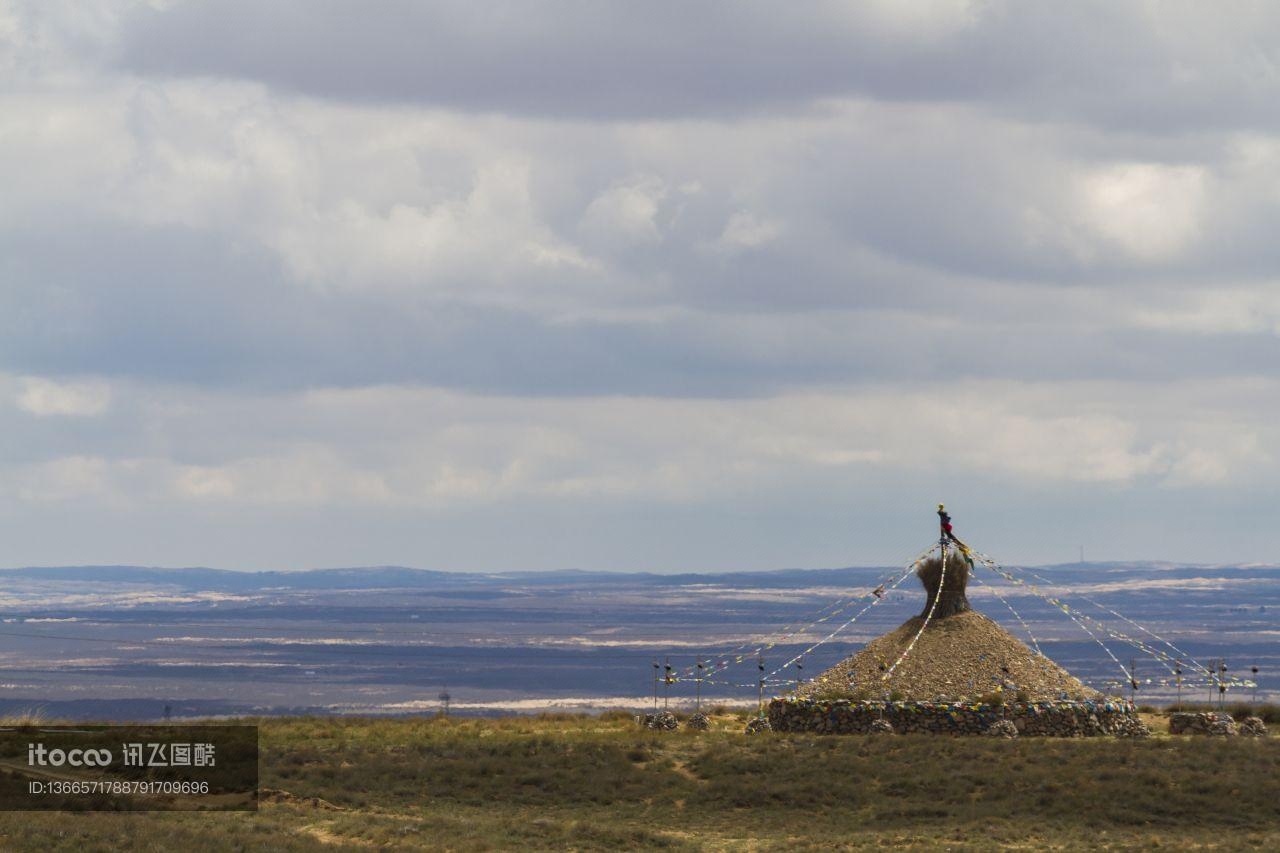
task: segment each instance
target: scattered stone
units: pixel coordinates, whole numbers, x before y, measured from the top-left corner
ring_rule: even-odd
[[[686,728],[693,730],[702,731],[709,729],[710,725],[710,721],[706,714],[699,712],[691,716],[685,723]]]
[[[869,733],[874,734],[894,734],[895,732],[893,725],[885,719],[878,719],[871,722],[869,728]]]
[[[773,730],[769,719],[764,717],[757,717],[748,722],[744,733],[749,735],[756,734]]]
[[[1238,729],[1233,719],[1217,720],[1210,725],[1208,734],[1212,736],[1218,736],[1225,737],[1238,735]]]
[[[258,798],[260,803],[273,803],[282,804],[333,811],[346,811],[346,808],[317,797],[299,796],[288,791],[264,787],[259,790]]]
[[[1254,716],[1250,716],[1238,724],[1238,733],[1243,736],[1258,737],[1264,737],[1269,733],[1266,724],[1261,718]]]
[[[1117,737],[1134,738],[1138,739],[1150,737],[1152,733],[1149,727],[1136,715],[1126,715],[1116,721],[1114,733]]]
[[[1228,714],[1220,712],[1203,712],[1199,713],[1174,713],[1169,715],[1169,728],[1170,734],[1179,734],[1225,736],[1234,736],[1238,734],[1236,723]]]
[[[1019,730],[1013,721],[1006,719],[1001,719],[991,724],[985,731],[985,735],[993,737],[1001,737],[1011,739],[1019,736]]]
[[[643,725],[648,729],[664,731],[676,731],[679,727],[679,723],[675,715],[668,711],[664,711],[645,715]]]

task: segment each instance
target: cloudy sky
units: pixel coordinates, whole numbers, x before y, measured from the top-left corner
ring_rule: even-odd
[[[1270,3],[1023,3],[893,0],[846,3],[332,0],[0,0],[0,564],[130,563],[272,568],[393,563],[443,569],[753,569],[903,562],[934,535],[933,504],[945,500],[973,544],[1013,562],[1088,558],[1275,562],[1280,384],[1280,13]]]

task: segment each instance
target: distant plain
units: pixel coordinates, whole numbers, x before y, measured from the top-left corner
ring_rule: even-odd
[[[653,702],[655,660],[686,670],[697,660],[740,645],[747,651],[799,623],[800,631],[763,654],[768,673],[830,633],[861,607],[841,609],[821,624],[803,627],[835,601],[866,593],[890,570],[868,568],[676,575],[575,572],[484,575],[381,568],[262,573],[121,567],[12,569],[0,573],[0,714],[35,710],[58,719],[152,719],[254,714],[397,714],[435,712],[447,690],[454,713],[473,714],[642,707]],[[1178,566],[1160,563],[1090,563],[1037,568],[1065,601],[1131,635],[1139,632],[1082,598],[1125,615],[1197,659],[1225,658],[1232,675],[1245,677],[1258,665],[1261,699],[1280,693],[1280,566]],[[1028,627],[1047,655],[1091,684],[1114,690],[1121,673],[1102,647],[1057,609],[985,572],[970,591],[974,605],[1026,641]],[[919,611],[924,593],[910,578],[847,630],[774,676],[767,692],[782,692],[799,675],[812,676]],[[1140,702],[1165,703],[1176,697],[1166,666],[1113,639],[1105,644],[1126,666],[1137,657]],[[755,704],[755,658],[710,678],[701,695],[714,701]],[[679,706],[691,703],[697,685],[686,678],[658,693]],[[1203,685],[1186,685],[1184,700],[1213,699]],[[1025,628],[991,590],[996,588],[1027,624]],[[1227,701],[1248,701],[1251,691],[1232,691]],[[1142,634],[1143,640],[1175,656],[1169,648]]]

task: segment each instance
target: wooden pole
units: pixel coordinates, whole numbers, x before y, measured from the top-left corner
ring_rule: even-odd
[[[696,664],[697,673],[696,686],[696,693],[695,706],[697,711],[700,712],[701,706],[700,694],[701,690],[701,685],[704,675],[703,676],[704,665],[702,661],[698,660]]]
[[[652,665],[654,672],[653,681],[654,695],[653,710],[656,715],[658,708],[658,694],[659,672],[659,665],[655,658]]]
[[[669,662],[669,656],[664,660],[664,692],[663,703],[664,711],[669,711],[669,689],[672,682],[672,668]]]
[[[762,655],[758,660],[758,670],[759,674],[758,685],[758,715],[764,717],[763,706],[764,680],[764,673],[765,667]]]

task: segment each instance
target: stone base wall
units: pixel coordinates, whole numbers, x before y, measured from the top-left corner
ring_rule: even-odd
[[[806,699],[779,698],[772,701],[768,709],[768,718],[774,731],[828,734],[868,734],[875,720],[885,719],[898,734],[921,733],[963,735],[987,734],[993,724],[1001,720],[1011,721],[1021,736],[1080,737],[1111,735],[1142,736],[1149,733],[1131,704],[1123,701],[1089,702],[1014,703],[998,706],[976,703],[865,702],[847,700],[821,701]]]

